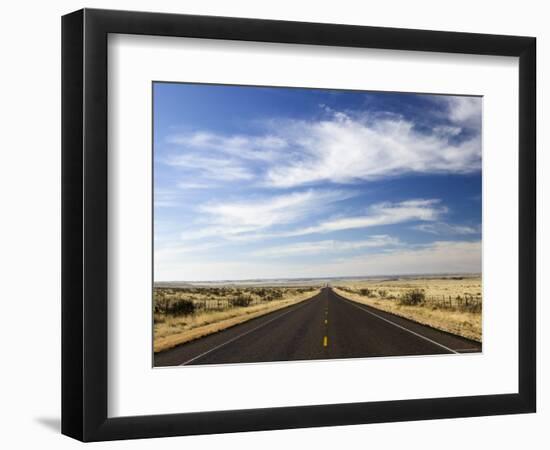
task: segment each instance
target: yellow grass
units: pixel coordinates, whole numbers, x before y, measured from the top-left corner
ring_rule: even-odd
[[[388,280],[381,279],[365,280],[354,280],[338,282],[338,286],[348,287],[354,289],[368,288],[375,291],[382,290],[387,290],[386,297],[396,296],[397,297],[412,289],[423,289],[427,297],[445,295],[454,298],[459,295],[464,296],[465,294],[475,296],[482,296],[481,276],[467,276],[462,277],[399,278]]]
[[[396,297],[401,296],[412,289],[423,289],[427,297],[436,296],[450,296],[454,299],[458,296],[471,295],[481,297],[481,277],[466,277],[464,279],[438,278],[399,279],[395,280],[373,280],[342,282],[338,284],[345,289],[334,288],[335,292],[344,297],[357,302],[448,332],[481,342],[482,338],[482,316],[481,312],[462,311],[458,308],[445,309],[429,303],[421,305],[401,305]],[[350,292],[346,289],[357,290],[367,288],[373,291],[372,296],[361,295],[357,292]]]
[[[298,293],[293,290],[284,290],[285,296],[281,299],[244,307],[235,307],[218,311],[207,311],[185,316],[155,315],[154,334],[154,352],[157,353],[222,330],[286,307],[297,304],[314,296],[319,292],[319,288],[306,292]]]

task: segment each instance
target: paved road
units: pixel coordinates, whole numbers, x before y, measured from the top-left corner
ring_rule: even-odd
[[[154,366],[167,366],[197,364],[211,364],[326,359],[365,357],[463,353],[481,352],[481,344],[427,327],[414,322],[346,299],[338,295],[330,288],[324,288],[319,294],[301,303],[269,314],[234,327],[155,355]]]

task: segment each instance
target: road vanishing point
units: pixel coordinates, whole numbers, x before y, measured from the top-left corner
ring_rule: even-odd
[[[480,343],[432,328],[418,323],[347,299],[337,294],[329,287],[324,287],[320,293],[309,299],[202,338],[181,345],[154,355],[154,367],[169,366],[244,363],[376,357],[469,353],[482,352]]]

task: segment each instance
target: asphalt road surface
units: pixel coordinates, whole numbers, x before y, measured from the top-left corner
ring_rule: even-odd
[[[481,352],[481,344],[464,338],[440,331],[346,299],[327,287],[315,296],[296,305],[279,310],[236,326],[157,354],[153,357],[155,366],[195,365],[324,359],[464,353]]]

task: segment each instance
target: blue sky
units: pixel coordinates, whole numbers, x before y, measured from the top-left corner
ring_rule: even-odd
[[[156,281],[182,280],[191,281],[273,278],[386,275],[419,273],[480,272],[481,266],[481,97],[469,97],[311,89],[247,87],[166,83],[154,83],[154,252]]]

